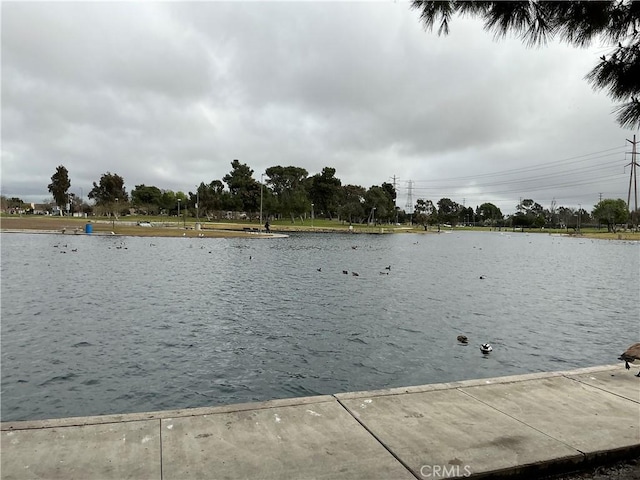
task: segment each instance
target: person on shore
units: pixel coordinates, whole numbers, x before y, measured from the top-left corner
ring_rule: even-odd
[[[265,224],[265,227],[266,233],[270,233],[270,224],[268,220],[267,221]]]

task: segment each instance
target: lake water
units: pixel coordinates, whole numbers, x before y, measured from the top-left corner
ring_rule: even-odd
[[[249,239],[150,238],[69,235],[1,234],[1,417],[3,421],[174,409],[412,385],[610,364],[631,344],[640,340],[640,243],[569,238],[539,234],[496,232],[457,232],[446,234],[349,235],[345,234],[293,234],[289,238]],[[490,341],[494,349],[490,355],[481,354],[479,344]],[[461,333],[469,337],[469,345],[460,345],[455,338]]]

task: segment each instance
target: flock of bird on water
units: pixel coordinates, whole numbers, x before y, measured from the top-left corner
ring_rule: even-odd
[[[628,371],[631,368],[629,364],[640,364],[640,341],[630,346],[626,351],[622,353],[618,359],[625,362],[625,367]],[[485,355],[489,355],[493,350],[493,346],[489,343],[480,344],[480,350]],[[468,344],[469,341],[467,336],[463,335],[458,335],[456,340],[462,344]],[[391,269],[391,264],[385,267],[386,272],[378,272],[382,275],[384,274],[388,275]],[[120,246],[116,246],[117,249],[126,248],[123,241]],[[359,273],[352,271],[352,276],[359,276]],[[342,273],[348,275],[349,271],[343,269]],[[66,250],[60,249],[60,253],[66,253]],[[485,279],[485,275],[481,275],[479,279]],[[640,370],[635,376],[640,378]],[[322,273],[322,269],[321,267],[316,270]],[[71,249],[72,252],[77,252],[77,248],[75,249]],[[56,244],[54,248],[60,247],[60,244]],[[65,244],[61,246],[65,248],[69,245]],[[154,244],[150,244],[150,246],[155,246]],[[358,247],[353,247],[351,248],[355,249]]]

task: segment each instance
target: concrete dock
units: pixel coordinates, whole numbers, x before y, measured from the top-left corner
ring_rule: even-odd
[[[272,479],[420,479],[514,475],[536,476],[587,465],[608,458],[640,455],[640,378],[620,364],[569,371],[533,374],[372,391],[278,400],[258,403],[157,412],[1,423],[1,479],[8,479]]]

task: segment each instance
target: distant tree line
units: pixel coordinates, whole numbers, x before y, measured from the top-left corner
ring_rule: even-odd
[[[253,177],[254,171],[247,165],[236,159],[231,162],[231,171],[220,180],[200,183],[193,192],[176,192],[145,184],[136,185],[128,195],[124,185],[124,179],[118,174],[107,172],[102,175],[99,182],[95,182],[87,197],[94,201],[94,213],[106,215],[119,215],[131,209],[141,215],[176,215],[180,208],[182,214],[210,219],[219,218],[229,212],[244,212],[247,216],[254,217],[262,210],[264,218],[288,218],[292,222],[311,213],[318,217],[362,223],[368,220],[376,222],[394,222],[400,213],[395,205],[396,191],[393,185],[386,183],[366,189],[359,186],[343,185],[334,168],[326,167],[318,174],[310,176],[306,169],[293,166],[274,166],[267,168],[259,181]],[[69,201],[68,190],[70,186],[65,167],[59,165],[48,188],[59,206]]]
[[[249,166],[236,159],[231,162],[231,171],[221,179],[198,185],[194,192],[177,192],[143,184],[135,186],[128,195],[123,177],[111,172],[105,172],[86,195],[95,203],[89,205],[69,191],[71,183],[67,169],[61,165],[57,167],[48,186],[60,213],[67,211],[71,213],[81,212],[99,215],[115,216],[132,213],[143,215],[163,215],[174,216],[178,214],[210,220],[224,218],[228,212],[240,212],[248,218],[256,219],[261,211],[263,218],[288,219],[292,222],[310,215],[352,223],[416,223],[427,227],[437,225],[476,225],[493,227],[536,228],[545,227],[575,229],[591,224],[606,224],[609,231],[615,231],[617,225],[624,224],[630,219],[626,201],[619,199],[603,199],[589,212],[582,208],[554,207],[546,209],[532,199],[520,200],[515,214],[505,217],[499,208],[491,203],[484,203],[474,209],[460,204],[448,198],[442,198],[434,204],[430,199],[417,199],[412,214],[396,206],[397,191],[391,183],[384,183],[366,188],[355,185],[343,185],[334,168],[326,167],[318,174],[310,176],[306,169],[293,166],[274,166],[267,168],[258,181]],[[2,211],[28,211],[21,199],[2,197]]]

